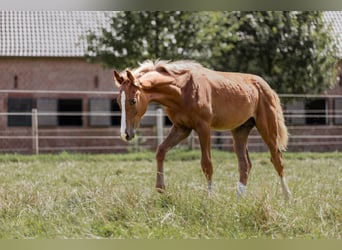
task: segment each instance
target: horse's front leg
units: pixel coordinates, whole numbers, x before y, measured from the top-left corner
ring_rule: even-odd
[[[191,129],[180,127],[173,125],[168,135],[164,141],[158,146],[156,153],[157,167],[157,171],[156,188],[158,192],[163,192],[165,189],[164,176],[164,172],[163,165],[166,153],[173,147],[176,145],[190,134],[191,130]]]
[[[202,170],[207,180],[209,194],[211,193],[212,189],[212,183],[213,167],[211,159],[211,141],[210,126],[206,125],[202,125],[195,130],[198,134],[200,142],[202,158],[201,156],[201,164]]]

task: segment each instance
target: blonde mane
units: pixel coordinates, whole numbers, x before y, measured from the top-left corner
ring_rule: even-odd
[[[201,64],[194,61],[187,60],[183,60],[171,62],[166,60],[157,60],[153,62],[152,60],[147,60],[142,63],[139,63],[139,67],[133,70],[133,72],[134,76],[139,77],[144,74],[151,71],[164,71],[170,74],[171,75],[177,74],[181,74],[192,70],[196,70],[204,67]]]

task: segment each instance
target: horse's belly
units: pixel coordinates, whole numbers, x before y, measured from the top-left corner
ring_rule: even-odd
[[[211,128],[215,130],[231,130],[238,127],[246,122],[249,118],[253,117],[253,115],[251,115],[244,117],[244,118],[232,120],[231,119],[227,119],[213,120],[212,125],[211,123]]]
[[[255,117],[255,113],[254,115],[255,110],[252,106],[244,107],[244,105],[239,106],[241,107],[236,107],[232,109],[231,106],[225,106],[227,107],[222,106],[222,108],[214,110],[211,125],[212,129],[219,130],[231,130],[238,127],[243,124],[249,119],[252,117]]]
[[[258,95],[256,90],[251,86],[246,86],[239,88],[237,86],[235,90],[229,89],[220,91],[221,95],[216,95],[212,100],[212,121],[211,125],[213,129],[220,130],[230,130],[240,126],[252,117],[255,117],[255,115],[258,99]]]

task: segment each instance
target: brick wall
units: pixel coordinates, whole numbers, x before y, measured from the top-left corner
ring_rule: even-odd
[[[100,91],[113,91],[114,86],[113,81],[113,74],[111,69],[103,69],[100,65],[88,63],[83,59],[79,58],[0,58],[0,89],[14,89],[37,90],[69,90]],[[15,82],[15,76],[17,76],[17,86],[14,86]]]
[[[115,91],[117,89],[113,81],[113,74],[111,69],[105,69],[97,64],[91,64],[80,58],[7,58],[2,57],[0,60],[0,90],[46,90],[69,91]],[[43,94],[22,94],[18,93],[4,94],[0,94],[0,112],[7,112],[7,99],[11,97],[18,98],[24,97],[35,98],[61,98],[65,97],[72,98],[87,98],[83,95]],[[7,121],[6,116],[0,115],[0,129],[7,129]],[[84,110],[87,110],[87,99],[84,103]]]

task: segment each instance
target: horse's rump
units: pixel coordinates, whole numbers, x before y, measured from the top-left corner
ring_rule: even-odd
[[[263,114],[264,120],[260,122],[265,123],[269,123],[272,119],[273,115],[276,120],[277,142],[277,146],[280,151],[286,151],[287,147],[288,139],[288,133],[286,125],[280,100],[276,92],[269,86],[267,82],[260,77],[258,77],[258,82],[260,99],[259,104],[259,109],[265,109],[263,110],[258,110]]]

